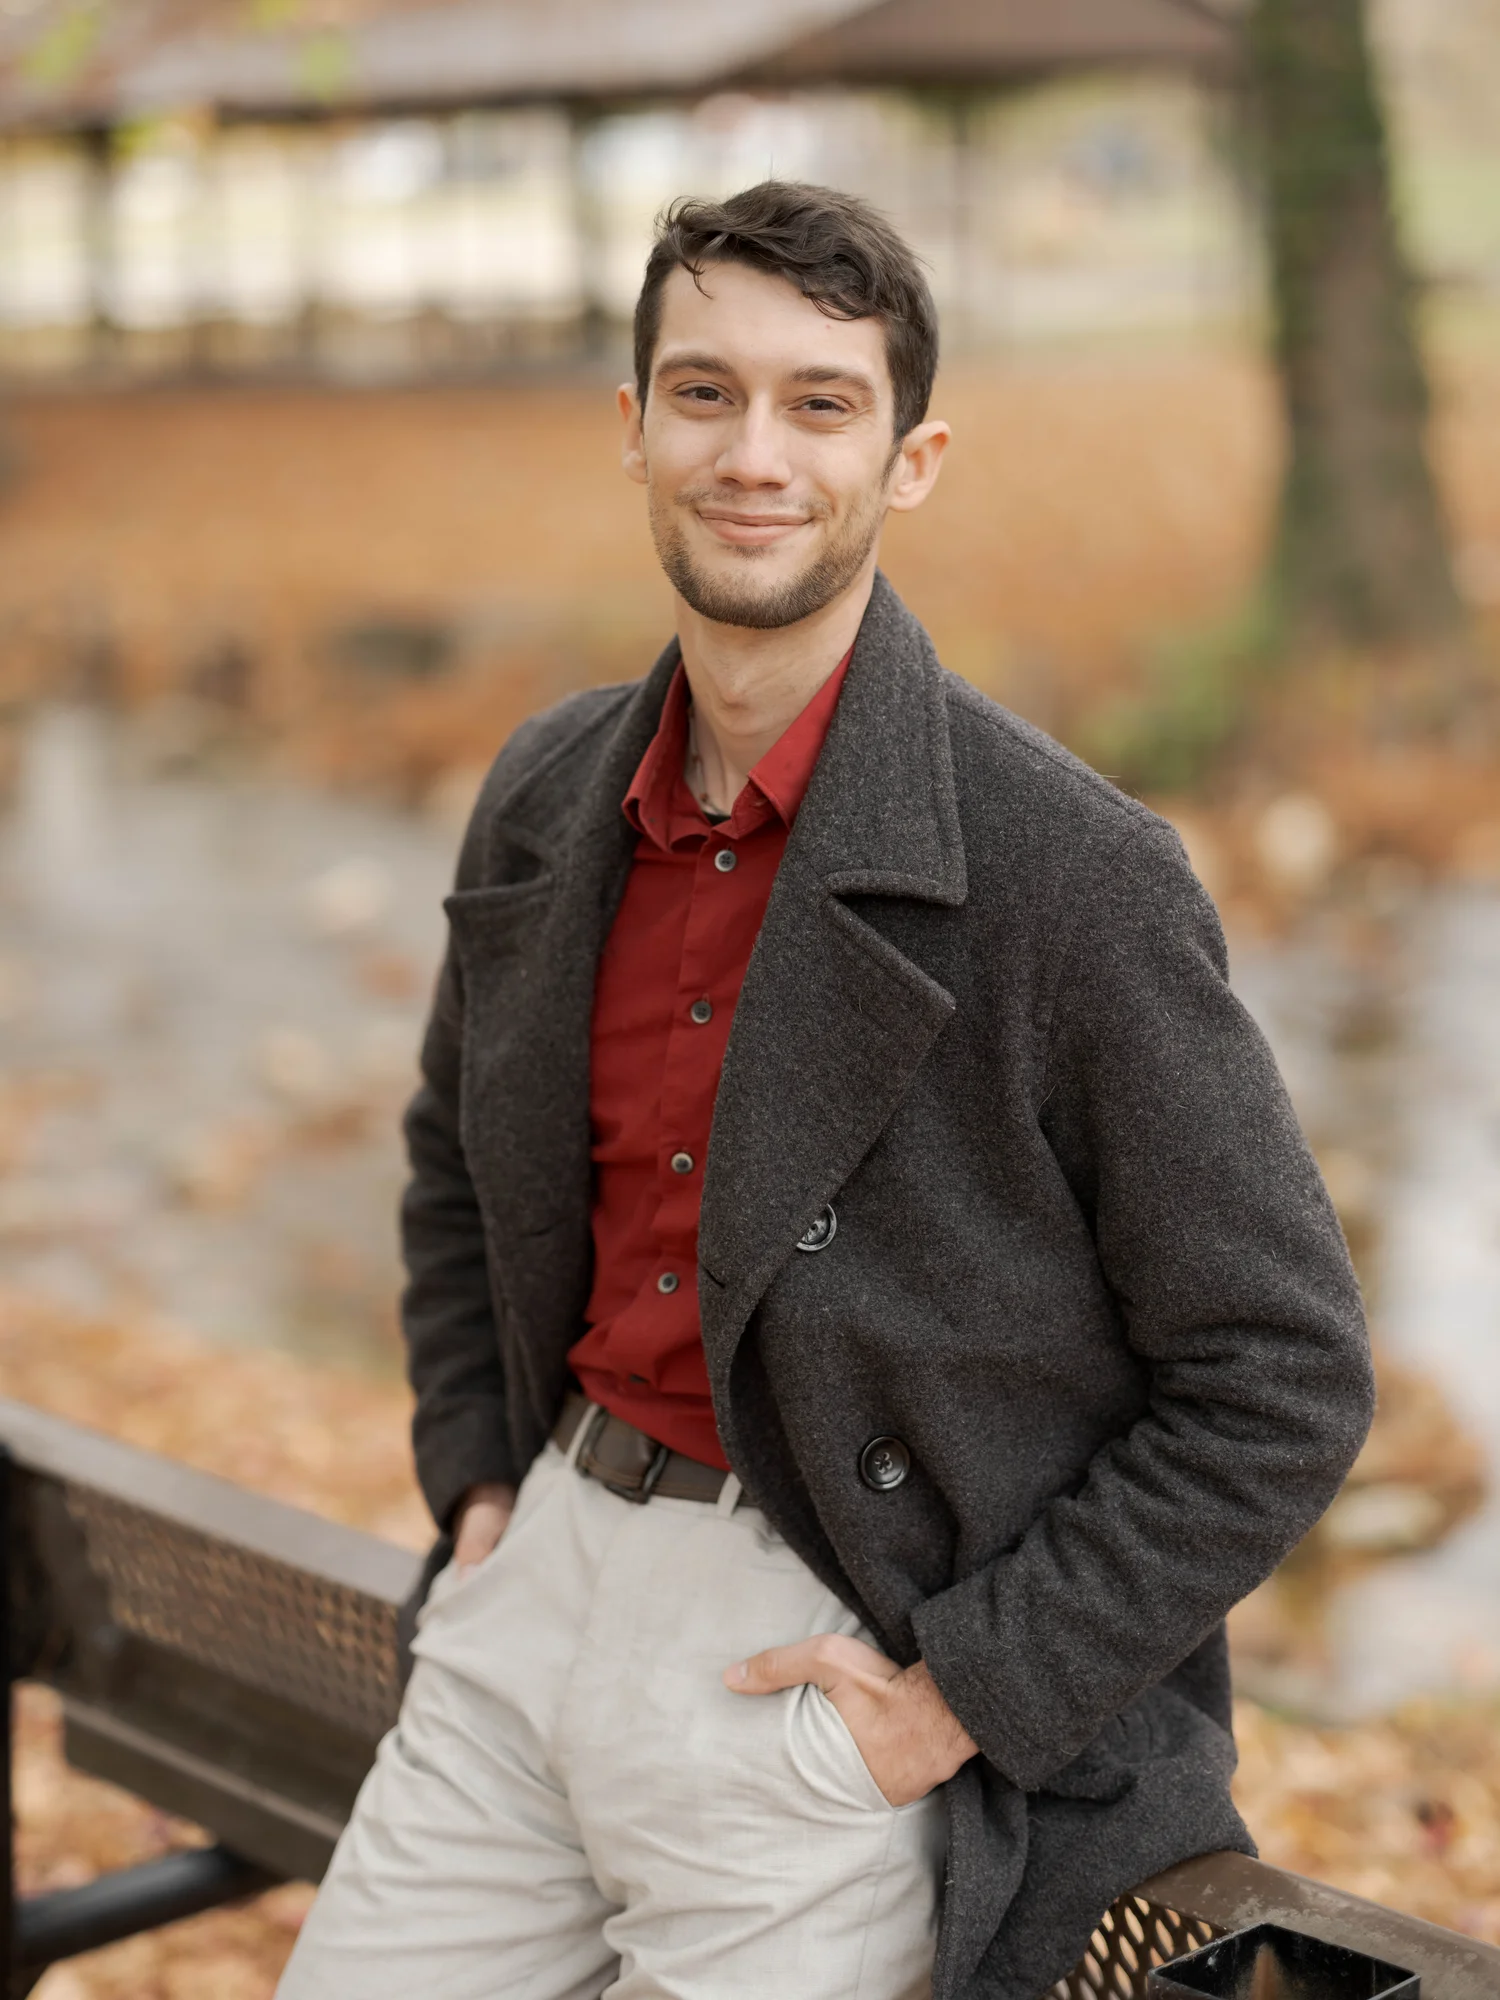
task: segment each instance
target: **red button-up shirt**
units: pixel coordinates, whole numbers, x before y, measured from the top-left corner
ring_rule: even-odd
[[[659,1441],[706,1463],[726,1466],[711,1403],[698,1309],[697,1242],[703,1175],[716,1093],[733,1014],[786,841],[821,750],[849,662],[847,657],[754,770],[727,820],[711,824],[683,780],[690,695],[681,666],[670,687],[659,726],[622,804],[640,837],[623,899],[600,959],[592,1023],[591,1082],[594,1276],[584,1335],[569,1352],[571,1367],[588,1396]]]

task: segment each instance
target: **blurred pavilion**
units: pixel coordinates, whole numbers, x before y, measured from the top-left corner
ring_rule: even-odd
[[[857,188],[889,211],[927,256],[952,339],[978,345],[1112,325],[1199,325],[1242,314],[1256,291],[1252,232],[1225,138],[1223,91],[1235,68],[1231,0],[525,0],[0,0],[0,367],[12,375],[299,372],[366,380],[478,371],[522,357],[562,357],[615,340],[633,301],[653,213],[674,193],[727,191],[771,172]]]

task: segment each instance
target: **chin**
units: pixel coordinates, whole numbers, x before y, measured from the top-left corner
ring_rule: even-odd
[[[777,562],[771,550],[737,550],[716,560],[697,565],[698,573],[714,587],[754,597],[761,594],[770,595],[796,581],[807,565]]]
[[[722,625],[761,630],[781,629],[799,623],[825,608],[854,579],[868,552],[870,541],[831,549],[825,540],[816,552],[769,547],[734,550],[716,542],[711,550],[675,534],[658,540],[658,555],[668,578],[685,602],[700,616]]]
[[[712,592],[752,605],[778,600],[798,587],[804,572],[804,565],[786,568],[764,564],[754,565],[731,563],[712,567],[704,565],[699,573],[703,584]]]
[[[766,551],[735,552],[729,558],[695,564],[694,571],[702,587],[715,594],[722,594],[752,603],[775,598],[796,585],[804,571],[805,565],[789,565],[766,560]]]

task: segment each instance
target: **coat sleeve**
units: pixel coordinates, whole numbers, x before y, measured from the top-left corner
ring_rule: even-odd
[[[1016,1547],[918,1608],[915,1635],[938,1686],[989,1760],[1022,1787],[1033,1790],[1091,1741],[1110,1718],[1179,1665],[1315,1523],[1336,1493],[1370,1425],[1374,1390],[1359,1292],[1336,1218],[1264,1040],[1228,986],[1225,947],[1216,914],[1167,827],[1137,820],[1079,895],[1053,1002],[1040,1125],[1086,1217],[1127,1343],[1142,1363],[1148,1402],[1137,1422],[1098,1450],[1080,1483],[1051,1502]]]
[[[470,1486],[484,1481],[518,1481],[507,1421],[507,1393],[493,1303],[483,1220],[461,1140],[460,1115],[464,1001],[462,969],[450,936],[421,1050],[421,1083],[405,1115],[404,1131],[411,1172],[401,1205],[401,1241],[407,1279],[400,1306],[408,1375],[416,1397],[412,1437],[419,1483],[439,1529],[448,1530],[456,1503]],[[483,883],[485,834],[495,801],[516,779],[536,724],[524,725],[501,752],[481,791],[460,855],[455,885],[462,890]]]
[[[450,944],[423,1044],[421,1084],[407,1111],[404,1128],[411,1170],[401,1209],[402,1248],[407,1274],[401,1310],[409,1379],[414,1390],[413,1445],[419,1482],[438,1527],[447,1531],[456,1502],[473,1483],[516,1480],[506,1418],[506,1388],[493,1309],[482,1220],[459,1134],[458,1103],[463,1000],[461,976]]]

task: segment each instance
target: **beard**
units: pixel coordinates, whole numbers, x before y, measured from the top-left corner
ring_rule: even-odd
[[[777,581],[761,581],[753,572],[772,552],[767,549],[738,549],[730,552],[739,558],[740,574],[729,578],[710,575],[694,561],[674,510],[709,502],[734,504],[737,496],[720,494],[709,488],[685,488],[673,496],[673,512],[652,494],[649,510],[652,535],[663,570],[676,592],[701,617],[723,625],[763,630],[781,629],[810,618],[836,599],[857,578],[879,536],[885,513],[884,480],[873,486],[850,513],[841,531],[796,575]],[[827,505],[813,509],[811,519],[828,518]]]

